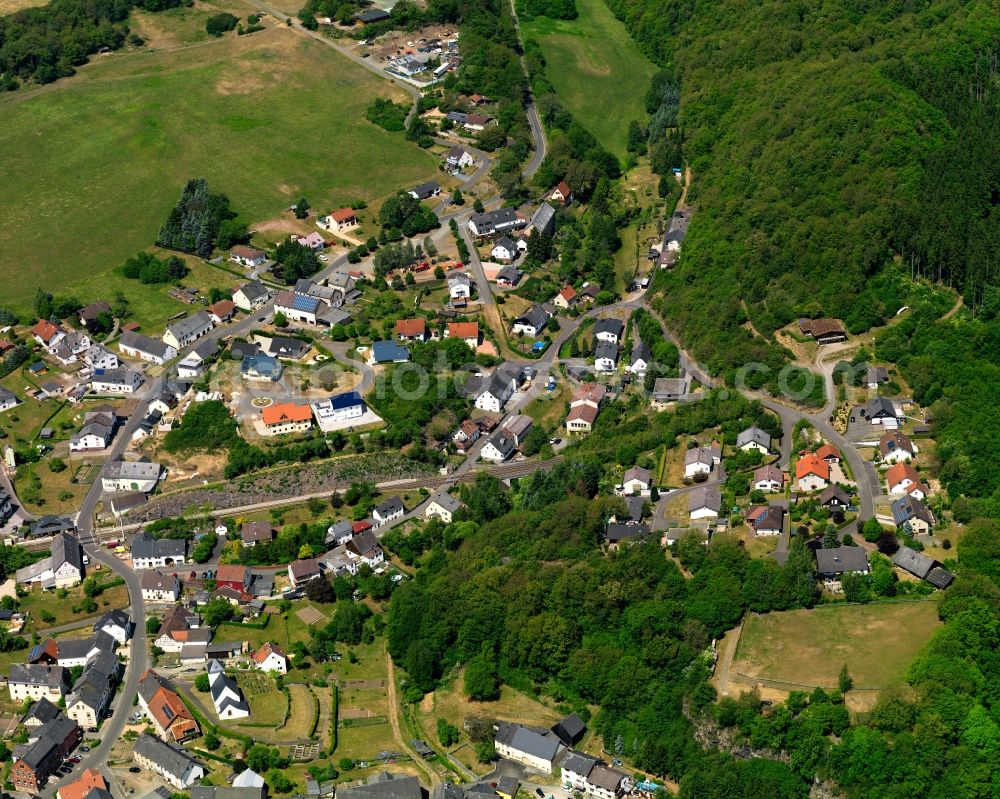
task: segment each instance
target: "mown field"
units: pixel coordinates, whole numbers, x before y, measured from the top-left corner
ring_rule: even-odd
[[[612,14],[602,0],[576,0],[579,16],[575,21],[561,21],[539,18],[523,23],[523,35],[536,39],[542,46],[546,60],[546,77],[551,81],[563,103],[598,139],[604,147],[621,158],[625,156],[628,125],[633,119],[645,123],[644,99],[656,67],[638,49],[624,27]]]
[[[935,600],[861,605],[828,605],[811,609],[747,616],[732,667],[732,676],[743,675],[762,680],[773,680],[813,687],[836,688],[840,669],[846,663],[856,688],[878,689],[901,680],[910,662],[940,625]]]
[[[250,36],[226,38],[173,50],[145,50],[102,57],[66,81],[0,97],[0,140],[4,153],[4,191],[0,197],[0,250],[7,265],[4,302],[27,312],[39,284],[56,293],[74,293],[83,301],[122,290],[131,300],[139,320],[161,310],[148,299],[160,291],[121,279],[113,271],[125,258],[151,244],[186,179],[200,175],[232,198],[234,206],[250,224],[273,218],[304,193],[318,210],[362,198],[369,202],[432,175],[437,164],[431,155],[362,119],[363,112],[376,94],[405,99],[386,83],[338,55],[334,50],[280,26]]]

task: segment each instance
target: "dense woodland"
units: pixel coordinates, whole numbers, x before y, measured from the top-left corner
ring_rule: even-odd
[[[226,195],[212,191],[204,178],[191,179],[185,184],[178,201],[160,230],[156,241],[157,245],[198,255],[203,258],[210,257],[215,248],[226,249],[249,239],[245,226],[236,220],[236,213],[230,206],[230,201]]]
[[[122,47],[130,37],[127,19],[133,7],[156,11],[183,5],[182,0],[61,0],[52,0],[48,5],[24,9],[0,18],[0,90],[16,90],[21,80],[48,83],[75,73],[75,68],[87,62],[89,56],[105,48],[113,50]],[[132,44],[142,44],[142,38],[132,34]]]

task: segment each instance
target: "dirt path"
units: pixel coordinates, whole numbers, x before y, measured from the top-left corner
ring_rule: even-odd
[[[742,631],[742,621],[722,639],[719,645],[722,652],[718,660],[715,676],[715,680],[720,696],[729,696],[729,675]]]
[[[943,321],[949,319],[957,313],[963,306],[963,299],[959,297],[954,306],[940,318]]]
[[[441,782],[441,778],[435,773],[425,767],[422,759],[412,748],[402,735],[399,720],[399,714],[403,711],[398,702],[394,674],[394,667],[391,656],[385,649],[386,666],[387,696],[389,708],[388,716],[394,739],[401,750],[411,757],[415,767],[429,779],[429,783],[432,788]]]

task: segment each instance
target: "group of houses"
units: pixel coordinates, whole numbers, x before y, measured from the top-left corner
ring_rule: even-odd
[[[304,403],[284,402],[271,404],[261,410],[261,423],[260,432],[268,436],[282,435],[307,431],[315,424],[322,432],[330,432],[352,426],[367,413],[368,408],[360,394],[355,391],[348,391]]]

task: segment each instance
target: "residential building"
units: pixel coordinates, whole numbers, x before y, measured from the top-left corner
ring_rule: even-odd
[[[748,524],[754,531],[757,536],[779,536],[784,530],[784,509],[775,505],[767,505],[765,506],[752,506],[747,512],[745,517]]]
[[[210,692],[218,717],[222,720],[229,720],[250,717],[250,709],[236,680],[225,673],[224,666],[217,660],[212,660],[208,662],[207,670],[210,686]]]
[[[269,521],[263,520],[256,521],[244,522],[241,528],[241,535],[242,545],[248,547],[252,547],[259,543],[269,543],[274,540],[275,532],[273,525]]]
[[[495,724],[495,746],[498,756],[518,762],[547,774],[552,774],[554,762],[559,749],[559,742],[548,738],[529,728],[516,724],[500,721]]]
[[[261,353],[245,356],[241,363],[241,375],[243,379],[253,382],[273,383],[279,380],[283,371],[283,366],[279,360],[271,356]]]
[[[893,519],[897,528],[911,535],[923,535],[929,533],[935,523],[935,519],[932,513],[921,500],[911,496],[903,496],[893,501],[891,508]]]
[[[405,508],[401,500],[398,496],[394,496],[376,505],[372,512],[372,517],[376,526],[381,526],[400,518],[405,514]]]
[[[86,414],[84,424],[79,431],[71,435],[69,442],[69,452],[87,452],[104,450],[108,445],[113,437],[114,423],[114,418],[98,414],[99,418],[86,419],[91,414]]]
[[[608,318],[604,319],[599,319],[595,322],[593,330],[594,337],[596,341],[617,345],[621,342],[624,330],[624,325],[621,320],[613,318]]]
[[[312,427],[312,410],[310,405],[306,404],[300,405],[293,403],[282,403],[268,406],[262,409],[261,415],[265,433],[270,436],[304,432]]]
[[[124,355],[137,358],[142,361],[161,365],[171,360],[177,356],[177,348],[168,343],[134,332],[123,332],[120,337],[118,345],[119,349]]]
[[[841,459],[841,455],[838,449],[827,442],[823,442],[816,450],[815,455],[822,460],[829,464],[839,463]]]
[[[632,374],[639,377],[644,377],[652,362],[652,354],[650,348],[640,340],[637,340],[632,350],[629,363],[627,370]]]
[[[860,415],[867,417],[870,424],[881,425],[886,429],[897,429],[900,422],[900,416],[894,404],[890,399],[880,396],[875,396],[870,399]]]
[[[323,432],[328,432],[342,426],[344,422],[361,417],[365,414],[367,406],[359,393],[351,391],[329,397],[325,399],[312,401],[310,405],[317,424]]]
[[[345,519],[333,523],[328,528],[325,540],[325,544],[328,549],[347,544],[354,535],[353,526],[350,520]]]
[[[384,552],[374,534],[369,528],[355,534],[345,547],[348,556],[374,569],[385,562]]]
[[[624,472],[620,493],[622,496],[640,495],[649,491],[652,484],[650,471],[642,467],[634,466]]]
[[[618,345],[604,341],[597,341],[594,354],[594,362],[595,370],[599,373],[607,373],[614,372],[617,368],[619,353]]]
[[[78,316],[81,324],[91,333],[98,331],[100,326],[100,316],[105,315],[110,318],[112,318],[111,309],[108,303],[102,300],[98,300],[80,309]]]
[[[913,443],[909,437],[897,430],[891,430],[882,435],[878,444],[880,460],[884,463],[891,464],[910,461],[914,459],[919,450]]]
[[[371,355],[369,362],[373,365],[388,363],[401,363],[409,361],[410,357],[409,352],[406,348],[390,340],[383,340],[374,342],[371,349]]]
[[[141,592],[144,600],[152,602],[176,602],[180,595],[180,583],[178,578],[172,575],[165,575],[153,570],[145,570],[140,577]]]
[[[57,717],[61,712],[59,708],[45,697],[34,702],[28,711],[22,718],[20,723],[29,731],[29,735],[35,730]]]
[[[502,463],[511,457],[516,450],[516,445],[512,436],[501,430],[494,434],[486,443],[480,451],[480,458],[497,463]]]
[[[571,203],[573,198],[573,193],[565,181],[560,181],[550,194],[549,199],[562,205],[567,205]]]
[[[351,229],[359,225],[356,210],[349,208],[341,208],[331,211],[317,221],[317,225],[323,229],[333,232],[339,232]]]
[[[536,304],[528,309],[524,314],[514,318],[512,325],[512,331],[515,335],[520,334],[527,336],[537,337],[546,327],[551,315],[543,306]]]
[[[16,407],[19,401],[16,395],[7,388],[0,386],[0,411],[4,411]]]
[[[907,494],[920,500],[925,499],[929,491],[921,480],[919,475],[915,468],[908,462],[901,462],[893,465],[886,471],[886,482],[889,495]]]
[[[254,280],[239,287],[233,295],[233,299],[238,307],[246,311],[254,311],[265,305],[270,298],[269,292],[261,281]]]
[[[514,364],[502,364],[487,377],[472,380],[474,403],[476,408],[497,413],[502,411],[507,402],[515,393],[521,368]]]
[[[837,320],[823,318],[825,319],[798,319],[798,327],[803,334],[812,336],[819,344],[826,344],[847,341],[847,333]]]
[[[33,326],[30,332],[33,338],[43,347],[51,353],[58,347],[65,337],[66,333],[54,324],[45,320],[41,320]]]
[[[589,405],[579,405],[571,408],[565,419],[564,425],[568,433],[588,433],[592,431],[599,412],[596,407]]]
[[[447,324],[445,331],[445,338],[455,338],[463,340],[471,349],[476,350],[479,345],[479,331],[478,322],[452,322]]]
[[[470,299],[472,291],[472,282],[469,276],[463,273],[457,273],[449,276],[447,280],[449,291],[449,296],[451,300],[462,299]]]
[[[954,575],[940,567],[934,560],[906,546],[901,546],[891,558],[895,565],[913,575],[930,583],[940,589],[946,588],[954,579]]]
[[[528,233],[535,231],[540,235],[553,235],[555,231],[555,209],[547,203],[541,203],[532,216],[527,229]]]
[[[865,381],[867,386],[870,390],[877,390],[881,384],[888,382],[888,372],[885,367],[871,366],[867,369]]]
[[[411,197],[420,200],[425,200],[437,196],[441,193],[441,186],[435,181],[431,181],[419,184],[408,192]]]
[[[220,564],[216,572],[215,578],[217,586],[222,587],[227,586],[242,593],[246,593],[249,589],[252,582],[252,576],[248,567],[238,564]]]
[[[298,559],[289,564],[288,571],[289,582],[293,588],[299,588],[303,586],[308,582],[321,576],[321,570],[318,561],[312,558]]]
[[[796,479],[799,490],[807,492],[817,491],[826,487],[830,482],[830,465],[814,453],[808,452],[800,455],[795,464]]]
[[[93,369],[102,369],[107,370],[117,368],[120,364],[119,358],[100,344],[93,344],[82,356],[85,364]]]
[[[31,584],[38,583],[44,589],[55,589],[72,587],[80,583],[84,576],[83,550],[77,537],[65,532],[55,533],[52,538],[50,555],[16,572],[16,583]]]
[[[262,671],[276,673],[284,675],[290,670],[290,661],[287,655],[275,644],[271,642],[265,642],[252,656],[255,667]]]
[[[752,485],[753,489],[768,492],[777,492],[782,490],[784,486],[784,474],[779,468],[773,465],[767,465],[757,468],[754,472]]]
[[[91,390],[98,393],[124,395],[134,393],[143,382],[143,378],[138,372],[125,368],[117,368],[108,370],[96,369],[91,379]]]
[[[106,791],[108,786],[106,781],[100,773],[94,769],[87,768],[82,771],[77,779],[60,787],[56,792],[57,799],[99,799],[95,797],[89,797],[90,792],[95,789]]]
[[[165,343],[176,350],[180,350],[210,332],[214,326],[211,316],[206,311],[198,311],[190,316],[180,320],[167,327],[162,338]]]
[[[263,265],[267,259],[267,255],[264,251],[245,245],[238,245],[231,250],[230,255],[230,260],[244,266],[253,268]]]
[[[13,764],[10,771],[9,778],[16,790],[37,793],[50,776],[54,775],[65,759],[79,742],[82,732],[78,724],[65,716],[58,716],[39,729],[36,738]]]
[[[525,414],[516,414],[509,417],[501,426],[501,430],[514,439],[515,446],[519,447],[523,445],[533,426],[533,421],[531,417]]]
[[[509,265],[500,269],[496,274],[495,281],[498,286],[511,288],[515,287],[524,274],[518,269]]]
[[[281,313],[290,321],[313,325],[320,324],[319,315],[326,305],[323,301],[316,297],[294,291],[279,291],[274,300],[274,309],[276,314]]]
[[[232,319],[236,309],[236,304],[231,300],[222,299],[207,307],[207,311],[216,325],[222,324]]]
[[[516,242],[511,237],[504,235],[494,245],[491,250],[491,256],[494,260],[510,262],[515,260],[519,254],[519,250]]]
[[[586,726],[582,719],[575,713],[571,713],[553,726],[552,731],[564,746],[570,747],[578,743],[583,737],[586,731]]]
[[[423,799],[424,793],[417,777],[381,772],[368,777],[368,783],[349,787],[343,784],[336,787],[336,799]]]
[[[830,485],[820,494],[818,500],[821,505],[829,509],[842,509],[850,506],[850,498],[847,492],[837,485]]]
[[[133,758],[139,766],[157,774],[169,784],[179,790],[183,790],[205,777],[205,770],[199,761],[187,754],[185,750],[175,744],[162,741],[143,732],[136,741],[133,748]]]
[[[425,318],[416,318],[414,319],[405,319],[397,320],[395,327],[395,335],[398,339],[408,341],[426,341],[428,337],[427,325]]]
[[[444,491],[439,491],[431,496],[425,509],[425,517],[435,516],[439,518],[447,524],[452,522],[455,514],[463,505],[461,501]]]
[[[211,639],[211,629],[200,628],[200,618],[195,614],[188,611],[181,605],[174,605],[164,614],[158,636],[153,643],[165,652],[180,653],[185,645],[196,643],[207,644]]]
[[[133,539],[131,552],[134,570],[153,569],[183,564],[187,562],[186,539],[157,538],[143,529]]]
[[[701,485],[694,488],[689,495],[689,518],[693,520],[717,518],[721,510],[721,494],[718,488],[714,486]]]
[[[585,793],[587,789],[587,778],[594,767],[601,761],[597,758],[580,752],[570,750],[562,761],[561,768],[561,782],[575,792]]]
[[[134,461],[115,460],[106,462],[101,472],[102,487],[103,491],[110,493],[118,491],[141,491],[148,494],[155,488],[161,476],[162,468],[159,464],[146,461]]]
[[[107,612],[96,621],[93,626],[94,633],[103,632],[108,634],[120,644],[126,643],[131,637],[134,626],[126,610],[115,609]]]
[[[552,305],[565,310],[569,309],[577,304],[578,296],[577,291],[570,285],[566,285],[558,292],[552,300]]]
[[[654,406],[662,406],[672,402],[678,401],[688,395],[690,390],[690,380],[686,377],[679,378],[656,378],[651,398]]]
[[[721,450],[716,447],[709,447],[699,446],[685,451],[685,465],[684,478],[692,479],[700,474],[708,476],[721,461]]]
[[[740,432],[737,437],[736,446],[738,450],[746,452],[753,451],[757,451],[765,455],[770,453],[771,441],[771,435],[758,427],[752,426]]]
[[[46,699],[57,705],[69,688],[69,676],[65,667],[54,665],[13,663],[9,668],[7,683],[11,700],[16,703],[21,703],[28,699],[37,700]]]
[[[839,580],[845,573],[857,573],[866,574],[870,571],[866,552],[863,547],[847,546],[816,550],[817,572],[820,577],[825,580]]]
[[[446,165],[451,169],[460,169],[474,164],[475,160],[471,154],[463,147],[459,145],[454,145],[449,150],[446,157]]]
[[[326,244],[324,238],[318,233],[314,231],[302,236],[291,236],[299,245],[311,250],[317,252],[325,248]]]
[[[512,208],[501,208],[496,210],[482,213],[475,213],[470,217],[468,228],[473,235],[479,237],[490,237],[523,228],[527,225],[527,221]]]

